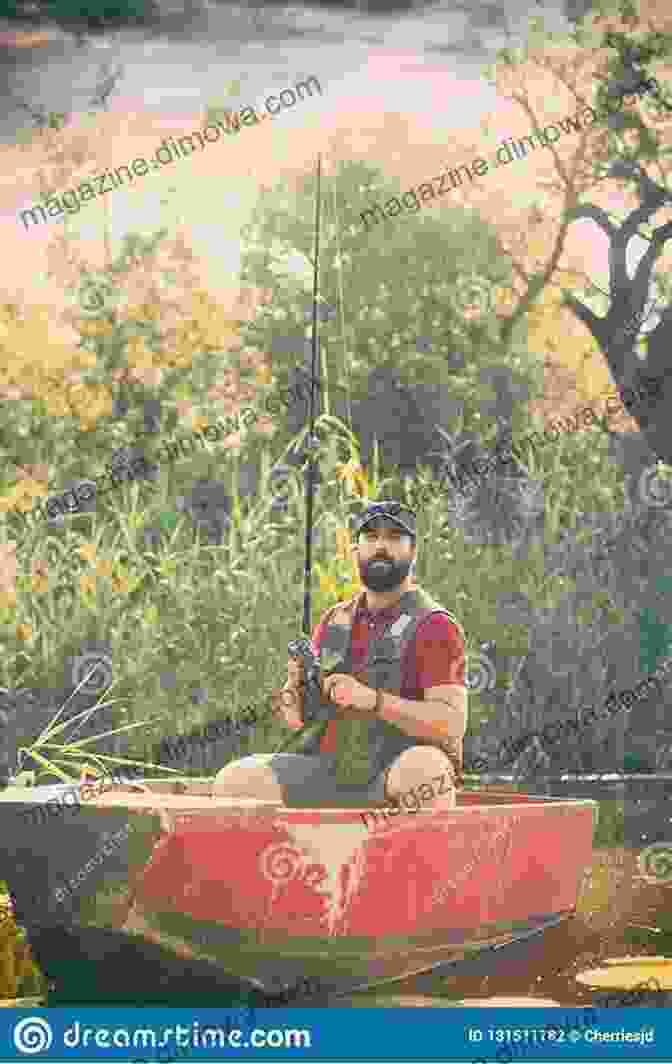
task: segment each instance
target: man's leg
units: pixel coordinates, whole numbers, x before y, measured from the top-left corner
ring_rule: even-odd
[[[387,769],[384,780],[386,798],[399,800],[402,810],[412,811],[411,806],[419,803],[419,807],[425,809],[454,809],[456,804],[455,778],[452,762],[442,750],[431,746],[415,746],[407,749],[400,754]]]
[[[284,753],[252,755],[230,763],[222,768],[216,775],[213,787],[213,795],[217,796],[274,799],[289,807],[335,807],[370,804],[371,799],[370,789],[366,787],[348,788],[339,785],[333,775],[333,758],[328,755],[307,755]]]
[[[217,772],[213,785],[213,796],[236,797],[284,800],[281,787],[268,764],[271,755],[252,755],[230,762]]]
[[[403,809],[410,809],[413,792],[422,808],[451,809],[455,807],[456,799],[453,766],[447,755],[436,747],[417,746],[406,749],[369,787],[347,788],[337,783],[332,774],[333,762],[329,755],[271,754],[257,754],[234,761],[223,767],[216,775],[212,795],[276,800],[290,807],[338,807],[379,804],[398,798]]]

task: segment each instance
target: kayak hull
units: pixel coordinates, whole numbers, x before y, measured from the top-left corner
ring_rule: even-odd
[[[30,792],[30,801],[0,800],[0,870],[4,868],[36,957],[55,985],[50,1004],[68,1001],[71,993],[93,995],[92,1004],[115,999],[111,976],[109,989],[90,987],[91,958],[111,954],[113,941],[136,954],[154,951],[167,974],[158,989],[149,987],[151,963],[143,977],[142,1002],[151,991],[165,1004],[184,1005],[184,984],[170,978],[168,959],[203,967],[203,979],[231,980],[231,991],[268,994],[273,986],[311,985],[315,999],[430,970],[492,945],[514,942],[573,914],[590,859],[597,803],[584,799],[557,799],[505,793],[460,792],[455,810],[405,812],[390,818],[378,809],[286,808],[275,803],[209,798],[211,781],[144,781],[142,794],[117,789],[45,823],[29,817],[40,787]],[[131,994],[129,975],[118,992]]]

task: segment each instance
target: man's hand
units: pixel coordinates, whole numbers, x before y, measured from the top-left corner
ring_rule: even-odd
[[[282,716],[289,727],[296,731],[303,726],[302,712],[304,693],[304,670],[303,661],[289,658],[288,663],[288,680],[284,687],[278,692],[272,694],[272,706],[275,712]]]
[[[375,690],[362,684],[351,675],[334,673],[323,679],[323,692],[326,698],[330,700],[336,705],[343,708],[354,709],[367,714],[374,713],[377,695]]]
[[[289,657],[288,662],[288,678],[285,687],[292,688],[298,691],[303,689],[305,683],[304,668],[304,664],[302,660]]]

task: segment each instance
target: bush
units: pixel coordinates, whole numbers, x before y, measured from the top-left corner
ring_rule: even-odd
[[[62,22],[85,20],[91,24],[101,26],[106,23],[114,23],[132,21],[145,22],[158,13],[154,0],[48,0],[43,6],[45,14],[57,21]]]
[[[46,983],[33,958],[23,929],[17,927],[9,906],[8,889],[5,881],[0,881],[0,1000],[13,1000],[20,997],[32,995],[42,995],[46,988]]]
[[[24,0],[6,0],[2,12],[5,18],[12,18],[25,19],[30,17],[31,12],[27,9],[31,6]]]

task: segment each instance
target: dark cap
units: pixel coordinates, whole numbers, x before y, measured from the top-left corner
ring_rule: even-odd
[[[416,515],[409,507],[394,500],[382,500],[368,506],[362,514],[354,522],[354,534],[356,539],[365,527],[374,520],[382,518],[389,519],[414,538],[416,537]]]

